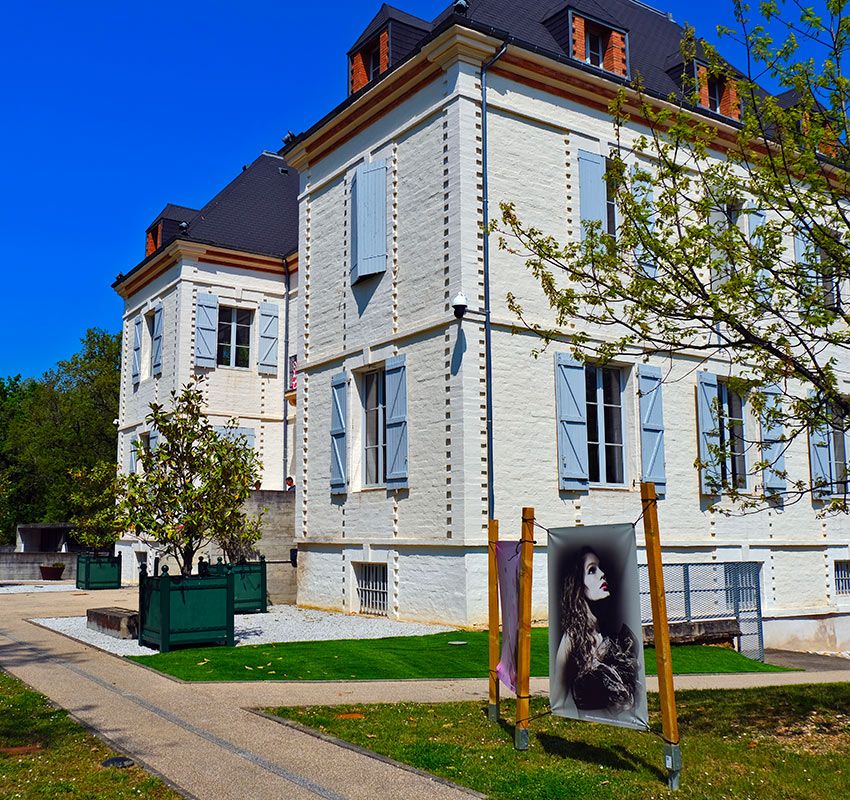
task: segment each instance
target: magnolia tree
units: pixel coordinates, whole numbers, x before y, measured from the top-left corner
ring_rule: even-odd
[[[170,409],[154,403],[146,420],[152,431],[156,431],[155,444],[137,449],[137,461],[142,469],[127,477],[126,511],[129,522],[138,535],[154,544],[161,553],[173,557],[184,575],[190,574],[195,556],[200,549],[213,542],[219,544],[229,557],[245,555],[260,538],[259,520],[245,513],[241,507],[260,478],[259,459],[244,437],[236,434],[236,420],[231,420],[222,433],[216,432],[203,412],[203,397],[197,382],[190,382],[178,393],[172,392]]]
[[[850,308],[841,293],[850,274],[847,240],[850,226],[847,112],[850,84],[844,74],[850,24],[845,0],[827,2],[823,14],[782,1],[761,3],[755,20],[746,4],[735,2],[736,32],[746,54],[747,74],[734,71],[710,47],[687,30],[682,43],[682,91],[662,102],[644,93],[639,76],[609,105],[618,142],[609,155],[605,179],[618,211],[614,233],[603,220],[583,220],[581,241],[559,242],[546,231],[524,224],[513,204],[502,204],[497,229],[501,248],[524,255],[555,313],[551,330],[534,323],[514,295],[507,298],[510,309],[548,343],[575,321],[582,332],[570,338],[577,358],[602,362],[623,354],[640,357],[680,355],[725,365],[730,389],[748,402],[774,440],[769,459],[758,441],[744,441],[743,426],[731,426],[725,442],[715,440],[697,461],[720,490],[744,509],[816,495],[826,510],[847,510],[845,436],[850,418],[850,401],[838,378],[849,366]],[[742,102],[742,124],[720,136],[717,124],[694,112],[707,81],[735,87]],[[783,491],[744,492],[715,468],[743,447],[758,455],[749,459],[750,473],[771,472],[782,480]],[[811,431],[816,445],[812,456],[825,464],[811,479],[785,475],[782,455],[790,443]],[[780,90],[771,97],[758,86],[766,79]],[[715,407],[715,417],[730,411]]]
[[[73,469],[69,471],[72,481],[70,497],[71,522],[74,527],[74,538],[86,547],[93,550],[110,550],[126,529],[127,521],[123,502],[126,480],[115,463],[102,461],[87,469]]]

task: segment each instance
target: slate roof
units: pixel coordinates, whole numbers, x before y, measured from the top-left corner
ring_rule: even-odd
[[[250,252],[285,257],[298,249],[298,207],[297,200],[299,185],[298,173],[288,167],[282,159],[272,154],[263,153],[200,210],[189,224],[184,238]],[[289,170],[285,175],[280,173],[281,168]]]
[[[376,33],[384,27],[391,20],[403,23],[412,27],[421,29],[423,33],[430,30],[431,24],[427,21],[384,3],[370,23],[349,50],[348,55],[356,51]]]
[[[162,220],[189,223],[184,233],[172,225],[173,235],[164,235],[159,248],[133,268],[127,275],[120,274],[112,285],[116,287],[141,268],[165,247],[176,240],[192,241],[234,249],[256,254],[284,257],[298,250],[298,203],[299,177],[297,171],[288,167],[283,159],[273,153],[263,153],[199,210],[168,203],[152,224]]]

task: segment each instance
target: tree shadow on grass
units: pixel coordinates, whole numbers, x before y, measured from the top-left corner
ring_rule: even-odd
[[[648,771],[663,781],[666,781],[666,774],[658,767],[629,752],[623,745],[617,745],[601,747],[581,741],[564,739],[562,737],[540,732],[535,736],[548,755],[561,758],[582,761],[592,765],[633,772],[643,769]]]

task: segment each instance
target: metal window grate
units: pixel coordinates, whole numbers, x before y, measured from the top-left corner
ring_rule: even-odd
[[[837,595],[850,595],[850,561],[847,560],[843,561],[835,561],[835,589]]]
[[[359,613],[383,616],[387,616],[388,596],[388,573],[387,564],[383,563],[354,563],[359,603]]]

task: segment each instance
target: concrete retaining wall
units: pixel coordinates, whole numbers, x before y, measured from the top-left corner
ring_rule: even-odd
[[[56,562],[63,562],[66,566],[62,576],[62,580],[74,580],[76,577],[77,553],[37,552],[0,552],[0,581],[29,580],[42,580],[39,567],[43,565],[50,565]]]
[[[261,490],[252,492],[251,496],[245,505],[245,510],[250,514],[255,514],[262,509],[266,510],[263,520],[263,536],[257,547],[259,551],[269,562],[289,560],[291,547],[295,546],[294,527],[295,492]],[[269,563],[267,569],[269,598],[273,604],[295,603],[297,586],[296,569],[290,564],[281,564]]]

